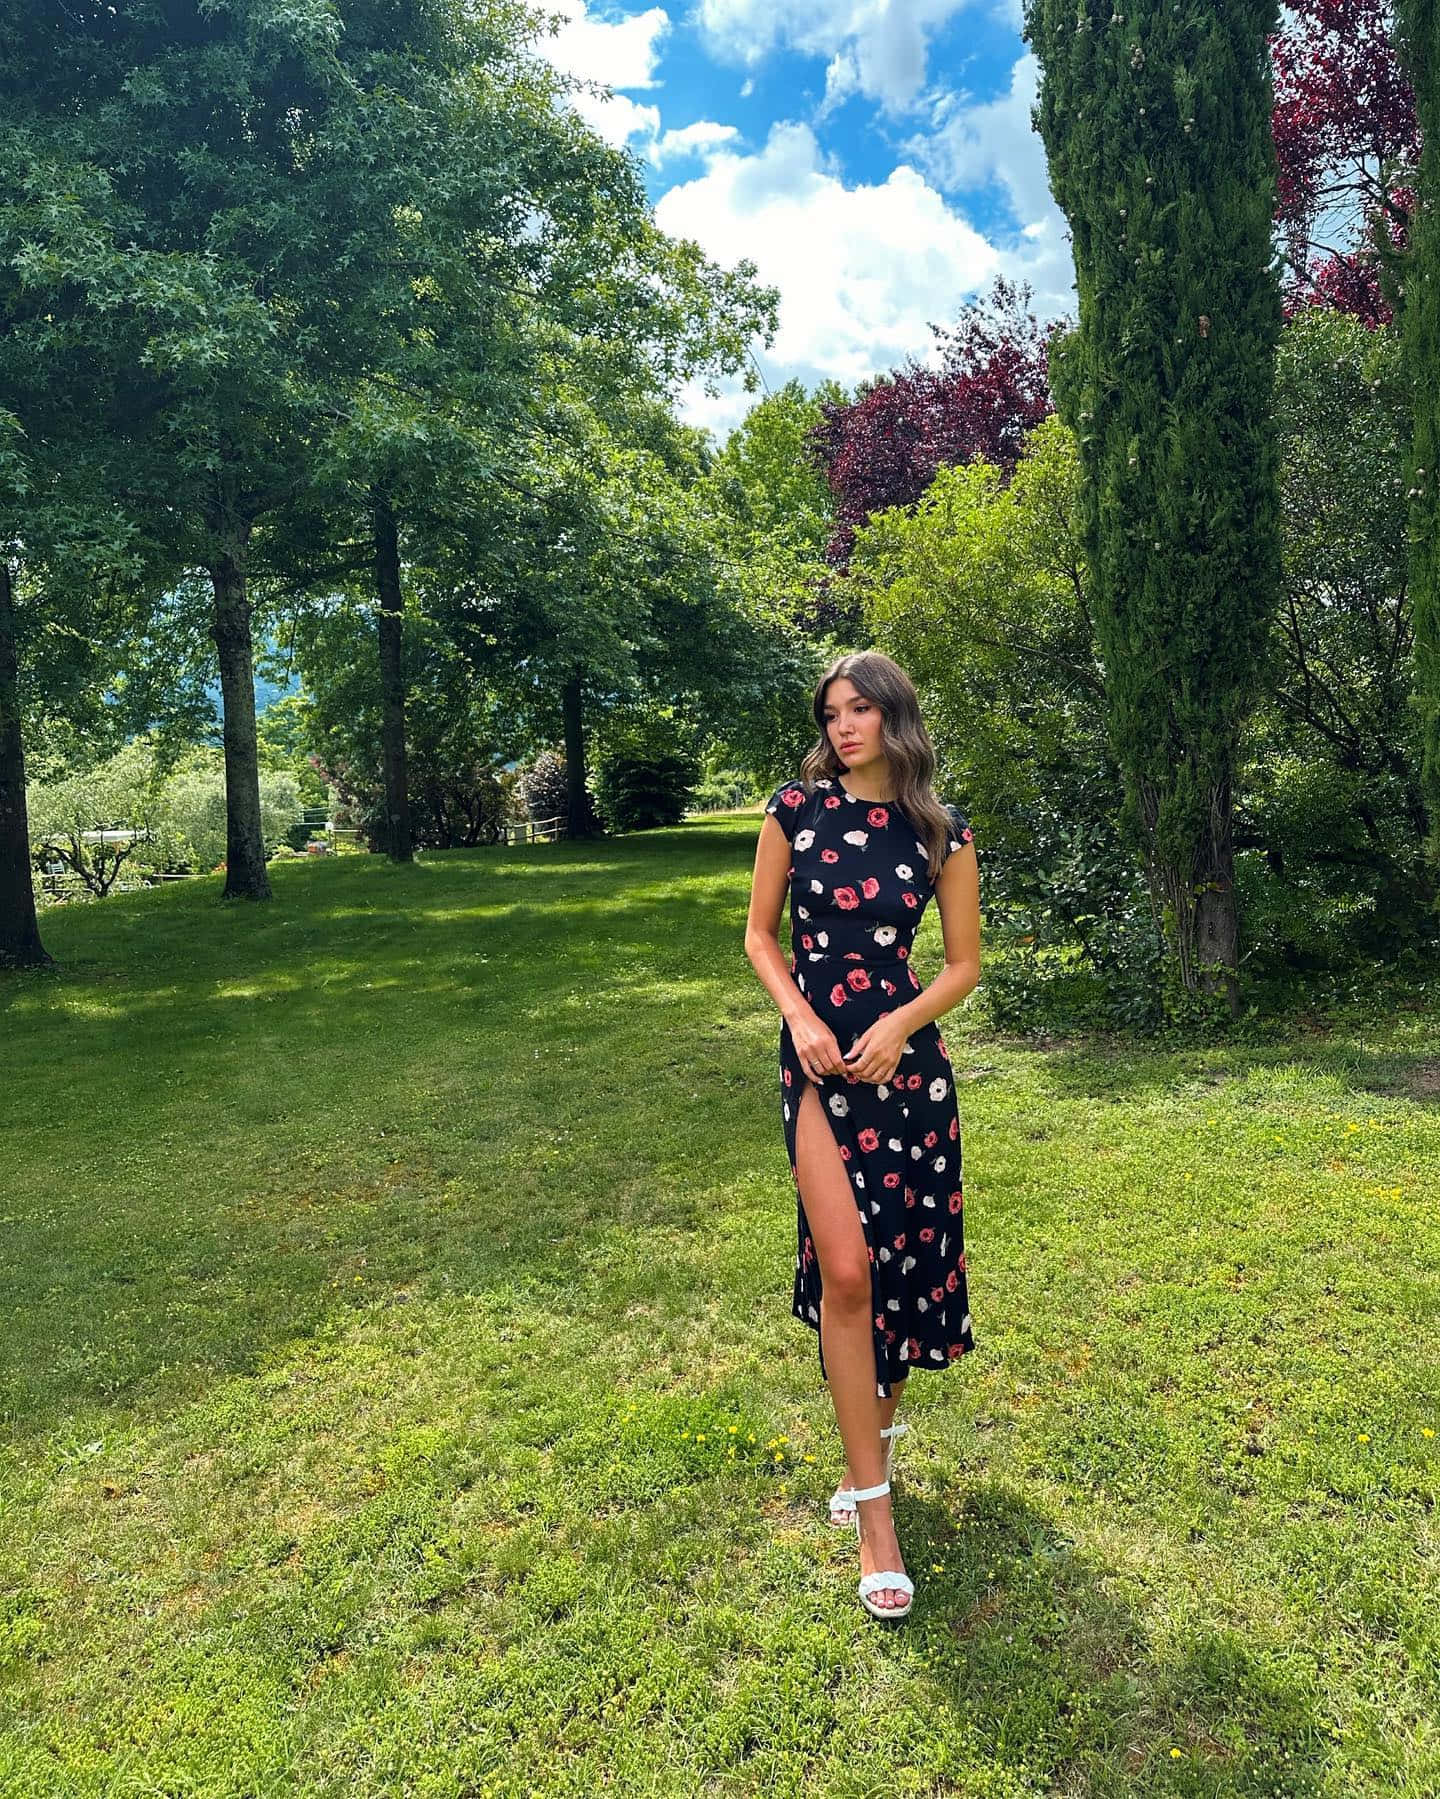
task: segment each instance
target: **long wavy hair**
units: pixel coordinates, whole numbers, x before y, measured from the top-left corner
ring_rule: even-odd
[[[916,691],[908,676],[890,657],[874,650],[841,655],[821,676],[814,693],[812,710],[820,738],[803,759],[800,778],[808,791],[818,779],[829,778],[838,784],[845,767],[831,745],[823,717],[830,683],[841,678],[849,680],[861,695],[879,708],[882,719],[882,747],[892,773],[895,804],[905,813],[927,848],[931,881],[938,877],[946,843],[955,828],[953,819],[932,792],[935,753],[920,712]]]

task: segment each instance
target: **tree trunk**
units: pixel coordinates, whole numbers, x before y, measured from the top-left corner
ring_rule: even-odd
[[[1212,856],[1214,866],[1203,874],[1194,903],[1194,955],[1200,990],[1225,997],[1232,1017],[1240,1014],[1238,971],[1238,915],[1233,872],[1233,856],[1226,845]]]
[[[245,564],[245,535],[217,554],[210,570],[214,593],[212,635],[216,645],[222,692],[227,824],[227,876],[223,897],[262,900],[271,898],[261,821],[251,619]]]
[[[567,783],[567,834],[574,839],[595,836],[595,822],[591,812],[586,780],[585,747],[581,674],[577,669],[566,681],[563,694],[563,704]]]
[[[10,567],[0,558],[0,969],[47,966],[52,962],[41,941],[35,906],[29,838],[22,732],[18,701],[18,663]]]
[[[375,580],[379,599],[378,632],[382,718],[381,741],[386,824],[385,851],[394,862],[410,862],[413,858],[413,840],[408,791],[405,713],[406,688],[403,655],[403,622],[404,608],[396,517],[386,497],[377,492],[374,499]]]

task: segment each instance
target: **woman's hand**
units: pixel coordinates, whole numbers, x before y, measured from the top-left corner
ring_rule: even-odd
[[[883,1015],[860,1036],[845,1057],[845,1069],[851,1074],[868,1082],[879,1084],[889,1081],[894,1075],[909,1039],[909,1033],[896,1011]]]
[[[837,1041],[831,1029],[823,1023],[813,1011],[808,1009],[790,1022],[791,1035],[802,1070],[811,1081],[818,1085],[824,1074],[843,1076],[850,1072],[841,1055]]]

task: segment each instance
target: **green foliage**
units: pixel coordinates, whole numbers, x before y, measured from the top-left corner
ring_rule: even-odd
[[[701,762],[694,745],[694,733],[663,712],[651,712],[609,725],[594,760],[593,789],[601,818],[610,831],[621,832],[678,824],[685,815],[701,772]]]
[[[1271,633],[1263,701],[1247,732],[1237,835],[1246,960],[1259,973],[1396,952],[1434,933],[1433,895],[1426,869],[1419,718],[1410,702],[1414,640],[1407,574],[1404,462],[1411,400],[1395,333],[1369,330],[1352,318],[1306,309],[1285,327],[1278,360],[1276,407],[1281,450],[1283,590]]]
[[[159,798],[178,864],[194,871],[211,871],[224,863],[227,847],[225,772],[222,754],[215,748],[196,749],[181,762],[165,781]],[[297,776],[285,769],[262,769],[259,780],[262,837],[268,857],[285,844],[304,804]]]
[[[302,807],[318,807],[327,804],[329,788],[315,766],[316,726],[314,700],[304,692],[287,695],[272,702],[257,718],[257,746],[262,769],[288,773],[296,779]]]
[[[1036,119],[1047,149],[1052,188],[1071,226],[1079,301],[1079,328],[1057,347],[1051,366],[1057,400],[1079,443],[1090,590],[1112,742],[1126,781],[1128,834],[1152,861],[1184,984],[1212,978],[1200,961],[1234,956],[1232,805],[1239,736],[1258,693],[1260,660],[1280,586],[1272,366],[1282,317],[1270,235],[1275,181],[1265,40],[1276,24],[1275,1],[1133,0],[1120,11],[1099,0],[1029,0],[1026,22],[1044,73]]]
[[[413,611],[404,621],[403,650],[408,676],[406,723],[413,836],[418,845],[442,848],[495,841],[505,819],[507,789],[503,767],[518,752],[522,739],[504,705],[490,691],[447,631]],[[296,627],[296,657],[307,687],[301,710],[303,738],[323,778],[337,786],[358,829],[378,840],[384,808],[380,693],[373,673],[374,617],[372,608],[338,603],[325,610],[314,608]]]
[[[568,777],[565,757],[562,751],[545,747],[517,770],[516,789],[528,819],[535,823],[559,818],[563,823],[568,814]]]
[[[1411,449],[1407,464],[1415,644],[1414,695],[1422,741],[1421,772],[1433,868],[1440,868],[1440,397],[1435,374],[1440,365],[1440,141],[1440,7],[1435,0],[1399,0],[1396,9],[1402,55],[1412,82],[1423,148],[1415,183],[1417,203],[1410,216],[1410,247],[1400,264],[1399,314],[1412,397]]]
[[[1081,539],[1079,461],[1072,436],[1057,418],[1036,427],[1008,484],[997,469],[978,463],[943,468],[917,506],[879,513],[857,536],[851,568],[874,640],[915,678],[939,759],[938,787],[974,820],[982,855],[986,920],[1008,953],[987,992],[1006,1025],[1035,1024],[1051,1005],[1066,1013],[1137,1025],[1156,1018],[1156,931],[1140,864],[1120,836],[1121,782],[1106,740],[1103,676],[1094,650]]]

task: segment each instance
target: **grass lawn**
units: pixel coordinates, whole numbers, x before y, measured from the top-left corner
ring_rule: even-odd
[[[914,1379],[898,1471],[898,1528],[920,1590],[908,1625],[874,1625],[857,1605],[854,1542],[822,1521],[839,1459],[810,1334],[788,1315],[795,1219],[775,1086],[776,1015],[742,957],[741,934],[755,818],[612,842],[432,855],[406,871],[364,858],[277,867],[273,905],[222,908],[212,879],[45,915],[60,971],[0,986],[0,1793],[30,1795],[985,1795],[1440,1795],[1440,1582],[1437,1578],[1440,1020],[1400,1006],[1261,1046],[1174,1051],[1000,1042],[963,1011],[945,1024],[961,1094],[976,1357]],[[916,962],[938,965],[933,915]]]

